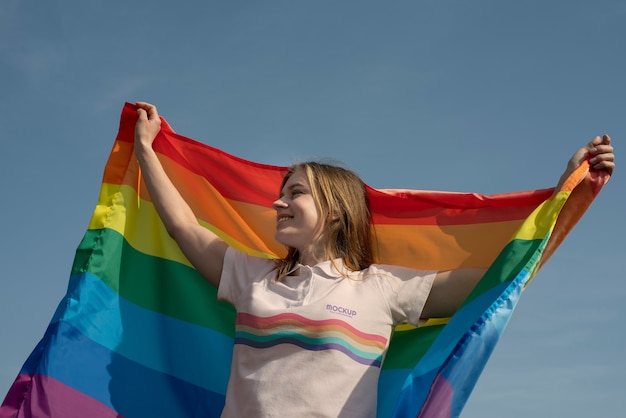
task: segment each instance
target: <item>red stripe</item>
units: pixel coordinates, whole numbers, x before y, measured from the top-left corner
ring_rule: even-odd
[[[379,335],[365,333],[353,327],[349,324],[343,321],[334,319],[324,320],[314,320],[295,314],[289,313],[266,317],[260,317],[252,315],[248,313],[241,312],[236,314],[236,324],[241,325],[248,326],[259,329],[270,329],[277,326],[280,326],[283,321],[294,322],[300,323],[304,326],[325,327],[332,326],[336,326],[362,338],[371,341],[377,341],[386,344],[387,339]]]
[[[536,206],[548,198],[553,193],[551,189],[492,195],[490,196],[472,193],[452,193],[429,191],[387,191],[368,188],[374,224],[452,225],[507,221],[525,219]],[[239,158],[207,145],[174,133],[170,126],[164,121],[161,133],[155,141],[154,147],[156,151],[166,156],[186,170],[204,178],[216,188],[222,196],[228,199],[270,207],[278,195],[280,183],[288,168],[256,163]],[[117,141],[133,143],[134,127],[137,117],[134,105],[127,104],[123,109]],[[118,155],[119,159],[110,161],[115,165],[122,165],[127,162],[131,155]],[[106,180],[123,182],[123,178],[118,178],[113,175]],[[506,207],[506,211],[498,210]]]
[[[419,225],[460,225],[499,222],[524,219],[541,203],[550,197],[554,189],[537,190],[493,195],[489,196],[475,193],[456,193],[429,191],[393,191],[387,192],[373,189],[369,189],[370,205],[374,224]]]

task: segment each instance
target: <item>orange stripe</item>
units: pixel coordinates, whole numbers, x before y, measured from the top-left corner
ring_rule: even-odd
[[[417,226],[379,225],[375,227],[377,242],[378,258],[388,264],[431,270],[445,270],[463,267],[488,267],[495,259],[497,255],[506,244],[520,225],[522,221],[507,221],[509,222],[448,226],[444,227],[436,226]]]
[[[476,267],[485,267],[489,265],[520,224],[520,220],[463,225],[438,226],[434,225],[376,225],[375,230],[378,241],[379,259],[387,263],[425,269],[448,269],[471,266]],[[284,255],[284,247],[274,241],[275,215],[272,209],[252,204],[225,199],[207,180],[187,170],[168,158],[160,155],[161,162],[179,190],[198,218],[217,228],[232,239],[254,250],[279,256]],[[118,142],[110,160],[112,167],[120,167],[128,164],[127,174],[123,180],[124,183],[139,190],[141,199],[150,200],[144,184],[137,185],[138,163],[132,155],[132,143]],[[120,180],[107,169],[105,174],[104,181]],[[489,236],[489,240],[484,241],[479,238]],[[411,222],[413,218],[407,218],[404,222]]]
[[[529,215],[535,207],[550,195],[551,190],[512,193],[488,196],[466,193],[447,193],[439,192],[395,190],[370,190],[374,224],[419,225],[461,225],[475,223],[497,222],[522,219]],[[277,192],[281,174],[276,170],[254,165],[250,166],[222,156],[206,153],[214,158],[207,165],[215,164],[214,171],[229,176],[228,181],[221,177],[209,180],[202,175],[191,171],[166,155],[158,154],[172,180],[178,177],[186,179],[184,183],[189,192],[188,196],[201,196],[206,192],[208,183],[212,184],[211,188],[228,200],[245,202],[262,207],[270,207]],[[138,166],[134,156],[132,143],[117,141],[103,179],[105,183],[114,184],[124,183],[137,188],[137,180]],[[142,198],[150,200],[146,193],[140,193]],[[120,174],[125,172],[128,167],[128,171],[124,177]],[[176,152],[186,152],[175,148]],[[238,174],[233,178],[232,173]]]

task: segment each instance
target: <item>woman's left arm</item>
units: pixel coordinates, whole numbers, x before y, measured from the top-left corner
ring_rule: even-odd
[[[432,287],[421,314],[422,318],[444,318],[451,317],[458,309],[486,272],[486,268],[460,268],[458,269],[441,271],[436,274]]]
[[[422,318],[443,318],[452,316],[458,309],[485,273],[487,269],[481,268],[462,268],[453,270],[441,271],[435,277],[431,291],[422,312]],[[568,162],[567,167],[560,179],[555,191],[559,190],[562,184],[568,177],[584,160],[589,160],[590,170],[606,170],[611,175],[615,167],[615,159],[610,137],[606,134],[601,137],[598,136],[576,152]]]

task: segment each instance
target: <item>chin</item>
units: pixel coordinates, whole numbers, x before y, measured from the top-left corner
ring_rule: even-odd
[[[298,248],[298,247],[297,243],[293,240],[289,239],[289,237],[284,235],[280,233],[276,233],[274,239],[275,237],[275,241],[284,246],[290,248]]]
[[[285,239],[284,235],[278,232],[276,232],[274,237],[275,241],[282,245],[289,247],[292,246],[289,244],[289,240],[285,240]]]

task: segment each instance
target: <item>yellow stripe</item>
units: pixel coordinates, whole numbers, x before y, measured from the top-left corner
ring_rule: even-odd
[[[570,191],[562,191],[536,208],[526,221],[512,221],[450,226],[424,225],[375,225],[379,262],[423,269],[444,270],[465,267],[488,267],[502,249],[512,238],[530,240],[544,238],[553,226],[559,211],[569,196]],[[190,265],[173,240],[169,238],[151,202],[140,197],[132,186],[104,183],[102,187],[100,197],[89,227],[90,229],[107,228],[113,229],[122,234],[133,247],[147,254],[169,259]],[[275,221],[273,210],[256,205],[225,199],[207,183],[204,188],[211,196],[191,196],[193,206],[205,205],[209,202],[218,214],[215,219],[223,225],[200,220],[201,224],[215,232],[231,246],[259,257],[271,258],[284,255],[284,248],[273,240]],[[167,237],[160,247],[155,244],[157,236]],[[140,191],[146,187],[140,184]]]
[[[555,225],[559,213],[569,196],[570,191],[561,191],[550,199],[544,202],[535,209],[522,224],[513,239],[532,240],[545,238]]]
[[[89,225],[89,229],[97,229],[106,228],[114,230],[123,235],[132,247],[148,255],[169,259],[191,266],[187,258],[183,255],[178,246],[169,236],[162,223],[152,203],[138,197],[135,191],[132,187],[125,185],[103,184],[101,188],[99,200]],[[200,220],[200,223],[212,230],[233,247],[260,257],[271,258],[271,253],[255,250],[236,241],[222,231]]]
[[[428,318],[424,323],[420,324],[420,328],[431,326],[440,325],[445,325],[449,322],[450,318]],[[417,328],[416,326],[409,324],[400,324],[395,327],[395,331],[409,331]]]

